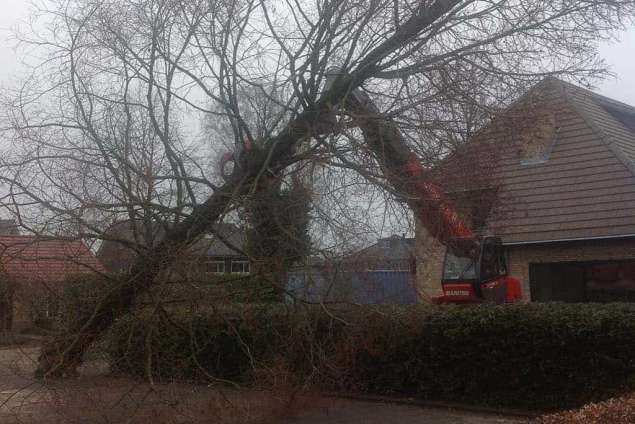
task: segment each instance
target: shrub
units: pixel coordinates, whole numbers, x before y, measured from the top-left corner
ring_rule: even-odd
[[[62,328],[66,328],[73,325],[77,320],[81,320],[90,315],[95,309],[97,305],[106,295],[109,289],[112,289],[114,282],[111,282],[96,274],[77,274],[68,277],[61,284],[62,289],[57,304],[56,325]]]
[[[635,383],[635,306],[624,304],[526,304],[528,305],[430,308],[419,305],[410,307],[330,309],[314,308],[291,310],[279,305],[275,307],[236,307],[204,312],[177,311],[169,314],[137,314],[121,320],[111,334],[109,343],[113,369],[122,372],[161,379],[229,379],[242,382],[253,381],[254,371],[282,361],[299,381],[312,383],[324,389],[353,391],[376,394],[395,394],[421,398],[536,409],[556,409],[580,404],[612,395],[633,387]]]
[[[240,303],[270,303],[279,301],[281,297],[280,290],[268,280],[257,275],[217,274],[219,275],[206,275],[204,279],[188,280],[172,280],[157,284],[147,293],[140,297],[139,302],[143,304],[154,304],[158,298],[165,304],[194,304],[203,305],[208,304],[212,305]]]
[[[239,276],[237,277],[230,274],[213,277],[211,275],[202,287],[201,293],[203,300],[213,304],[221,301],[225,303],[243,303],[247,302],[268,303],[277,302],[281,297],[280,290],[276,287],[267,279],[255,274]]]

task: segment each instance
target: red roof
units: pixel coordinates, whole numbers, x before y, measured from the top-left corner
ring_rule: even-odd
[[[81,273],[104,272],[104,268],[95,256],[81,240],[40,239],[34,236],[0,236],[0,261],[4,270],[10,275],[31,281],[52,282],[59,282],[72,275]]]

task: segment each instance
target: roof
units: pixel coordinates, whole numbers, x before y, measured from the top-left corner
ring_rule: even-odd
[[[414,256],[414,247],[415,239],[397,235],[392,236],[380,239],[374,244],[352,254],[347,256],[344,261],[351,265],[355,264],[360,265],[365,269],[410,269],[411,261]]]
[[[146,226],[140,221],[122,221],[114,224],[104,233],[109,239],[103,241],[97,253],[98,257],[107,269],[114,272],[126,271],[133,265],[136,255],[133,248],[143,247],[149,247],[159,242],[165,233],[164,227],[157,224]],[[188,250],[189,254],[198,257],[244,257],[243,251],[246,245],[246,236],[244,231],[232,223],[219,223],[214,226],[213,232],[196,241]]]
[[[501,117],[482,130],[475,146],[486,140],[497,146],[500,155],[491,174],[497,185],[497,202],[488,220],[487,231],[498,235],[508,244],[550,241],[635,236],[635,108],[554,78],[549,78],[536,85]],[[523,122],[530,122],[534,127],[528,134],[523,127]]]
[[[30,236],[1,235],[0,240],[0,261],[4,270],[11,276],[30,281],[53,282],[59,282],[72,275],[85,273],[100,272],[104,271],[103,267],[95,256],[81,240],[44,239]]]
[[[196,242],[190,249],[192,252],[203,253],[209,257],[219,256],[228,257],[245,256],[244,252],[246,248],[247,241],[246,232],[235,225],[228,223],[215,224],[214,233],[206,236]]]

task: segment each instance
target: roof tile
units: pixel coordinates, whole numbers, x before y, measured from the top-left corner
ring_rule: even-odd
[[[55,282],[60,282],[71,275],[81,273],[104,272],[102,265],[95,256],[81,240],[47,239],[32,236],[16,235],[1,235],[0,240],[0,261],[5,272],[15,278],[26,279],[30,281]]]
[[[635,108],[598,95],[590,91],[556,79],[550,78],[538,84],[493,122],[481,130],[476,138],[466,145],[466,151],[478,152],[478,144],[496,145],[500,153],[490,179],[498,190],[498,196],[488,223],[487,231],[501,236],[505,243],[517,243],[635,235]],[[555,115],[555,124],[550,149],[544,160],[533,163],[522,162],[523,149],[517,147],[523,140],[515,120],[522,119],[526,110],[541,114],[551,110]],[[443,164],[443,177],[454,173],[451,159]],[[445,186],[450,191],[460,191],[461,187]]]

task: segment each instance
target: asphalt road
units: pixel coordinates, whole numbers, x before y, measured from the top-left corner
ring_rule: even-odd
[[[253,423],[266,421],[258,419],[258,415],[269,414],[268,422],[278,422],[282,424],[347,424],[351,423],[374,424],[386,423],[413,424],[518,424],[528,422],[517,418],[452,410],[397,404],[328,398],[316,396],[300,400],[294,407],[287,408],[282,395],[274,393],[239,390],[224,390],[182,384],[162,385],[153,386],[128,379],[93,375],[74,380],[54,383],[45,386],[31,378],[38,352],[37,346],[12,349],[0,349],[0,424],[23,423],[82,423],[105,422],[114,424],[123,422],[140,424],[161,422],[188,423]],[[158,416],[166,419],[157,421]]]
[[[394,423],[407,424],[517,424],[528,422],[522,419],[492,415],[487,415],[461,411],[436,408],[372,402],[341,400],[328,407],[317,408],[285,421],[285,424],[347,424],[352,423],[375,424]]]

